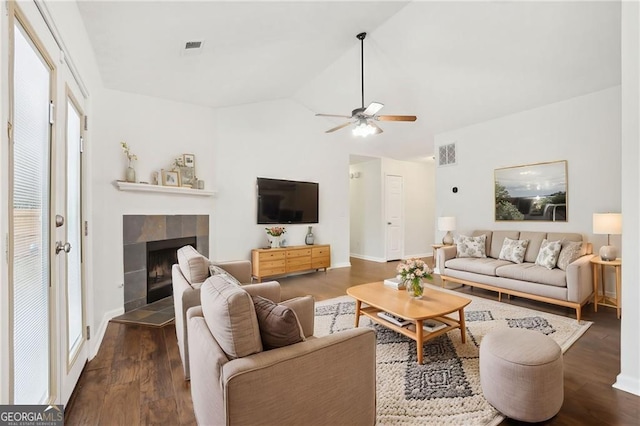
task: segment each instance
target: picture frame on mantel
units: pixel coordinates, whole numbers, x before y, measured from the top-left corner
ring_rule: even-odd
[[[195,155],[193,154],[183,154],[183,165],[184,167],[195,168]]]
[[[166,170],[162,169],[162,186],[181,187],[180,170]]]
[[[495,221],[542,221],[567,222],[568,214],[568,165],[566,160],[556,161],[495,169],[494,176],[494,185]]]

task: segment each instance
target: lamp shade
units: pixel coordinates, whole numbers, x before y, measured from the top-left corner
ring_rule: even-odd
[[[456,229],[456,218],[454,217],[449,216],[447,217],[438,217],[438,230],[443,231],[452,231]]]
[[[594,213],[593,216],[593,234],[622,234],[622,215],[619,213]]]

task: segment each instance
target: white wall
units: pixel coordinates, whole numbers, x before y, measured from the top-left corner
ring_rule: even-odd
[[[385,256],[384,228],[383,224],[384,216],[382,169],[382,160],[377,158],[370,161],[350,165],[350,173],[360,173],[357,178],[350,179],[350,252],[352,256],[363,259],[384,262]]]
[[[313,226],[316,244],[331,244],[332,267],[349,266],[349,181],[348,168],[349,158],[346,148],[339,140],[323,134],[325,122],[316,118],[312,112],[289,99],[220,109],[216,110],[216,132],[217,153],[212,165],[217,178],[217,188],[219,194],[216,200],[217,213],[210,256],[217,260],[249,259],[251,249],[266,246],[265,225],[256,224],[257,197],[256,192],[256,177],[262,177],[319,182],[319,223]],[[286,244],[291,245],[302,245],[307,231],[307,225],[286,225]]]
[[[207,190],[215,188],[215,133],[214,112],[208,108],[105,89],[94,92],[94,117],[90,122],[94,136],[90,141],[93,161],[89,185],[93,198],[89,220],[89,232],[92,237],[93,269],[88,282],[94,293],[94,315],[89,321],[93,323],[92,354],[94,356],[107,320],[123,310],[123,239],[122,216],[129,214],[210,214],[210,231],[212,227],[215,206],[218,201],[214,198],[153,193],[123,192],[115,188],[113,181],[124,178],[127,163],[119,142],[126,141],[139,160],[134,163],[138,179],[148,181],[152,171],[168,167],[175,157],[183,153],[196,154],[196,175],[205,181]]]
[[[457,165],[438,167],[436,173],[437,216],[454,215],[457,220],[457,233],[469,232],[475,229],[506,229],[560,231],[583,233],[593,243],[595,252],[606,243],[606,235],[592,235],[592,214],[598,212],[619,212],[621,207],[620,174],[621,159],[620,132],[620,86],[457,130],[436,135],[436,146],[456,142]],[[567,159],[568,165],[568,222],[494,222],[494,170],[498,168]],[[612,236],[612,244],[620,246],[620,238]],[[459,189],[456,195],[450,189],[455,186]]]
[[[435,196],[434,162],[409,162],[383,158],[350,165],[350,172],[360,172],[359,178],[351,179],[351,213],[351,252],[355,257],[382,262],[386,261],[385,244],[385,175],[403,176],[404,204],[403,208],[404,220],[404,238],[403,257],[421,257],[430,256],[432,252],[431,245],[434,241],[433,233]]]
[[[623,242],[625,249],[624,263],[622,269],[622,308],[621,331],[621,370],[613,387],[640,395],[640,342],[638,338],[638,330],[640,326],[640,314],[638,308],[640,304],[640,264],[637,260],[640,256],[639,246],[640,242],[640,174],[639,170],[640,158],[639,142],[640,138],[639,118],[640,114],[640,55],[640,8],[637,2],[622,2],[622,21],[622,188]]]

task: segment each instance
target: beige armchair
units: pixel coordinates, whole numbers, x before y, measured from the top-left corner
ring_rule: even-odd
[[[376,418],[376,349],[375,332],[369,328],[355,328],[319,338],[313,338],[314,303],[310,295],[279,303],[295,311],[306,339],[298,343],[265,351],[262,347],[259,328],[251,296],[270,298],[280,293],[279,284],[274,282],[237,287],[225,283],[223,278],[215,276],[206,280],[201,289],[202,305],[188,310],[189,348],[192,401],[198,425],[328,425],[332,424],[373,425]]]
[[[200,288],[205,279],[209,278],[209,265],[212,263],[222,268],[242,283],[251,283],[251,263],[247,260],[224,262],[211,262],[191,246],[184,246],[177,251],[178,263],[172,266],[172,279],[176,333],[179,350],[183,365],[185,380],[189,380],[188,337],[186,315],[188,308],[200,305]]]

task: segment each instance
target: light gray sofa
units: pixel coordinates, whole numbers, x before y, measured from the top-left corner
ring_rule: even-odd
[[[183,365],[185,380],[190,378],[188,350],[188,336],[186,315],[189,308],[200,305],[200,286],[210,276],[209,265],[213,264],[222,268],[243,284],[251,282],[251,261],[245,260],[215,263],[204,256],[191,246],[184,246],[177,251],[178,263],[172,266],[172,279],[176,333],[179,350]]]
[[[592,271],[590,260],[593,256],[591,243],[585,242],[581,234],[573,233],[559,233],[481,230],[473,232],[472,236],[486,235],[486,258],[456,258],[457,250],[456,245],[444,247],[438,250],[437,266],[439,265],[443,286],[448,282],[474,286],[498,292],[499,301],[503,293],[572,308],[576,310],[577,321],[581,320],[581,308],[593,296]],[[558,268],[550,269],[534,264],[544,238],[550,241],[582,241],[582,256],[568,265],[565,270]],[[529,240],[523,263],[518,264],[498,259],[505,237],[512,239]]]
[[[276,282],[239,286],[230,284],[218,274],[207,279],[201,288],[202,305],[188,310],[189,351],[191,374],[191,393],[197,423],[203,425],[374,425],[376,417],[376,333],[370,328],[355,328],[320,337],[313,337],[314,319],[314,301],[310,295],[279,302],[280,285]],[[263,324],[259,324],[251,296],[261,296],[286,306],[294,311],[305,339],[287,346],[264,350],[261,337]]]

